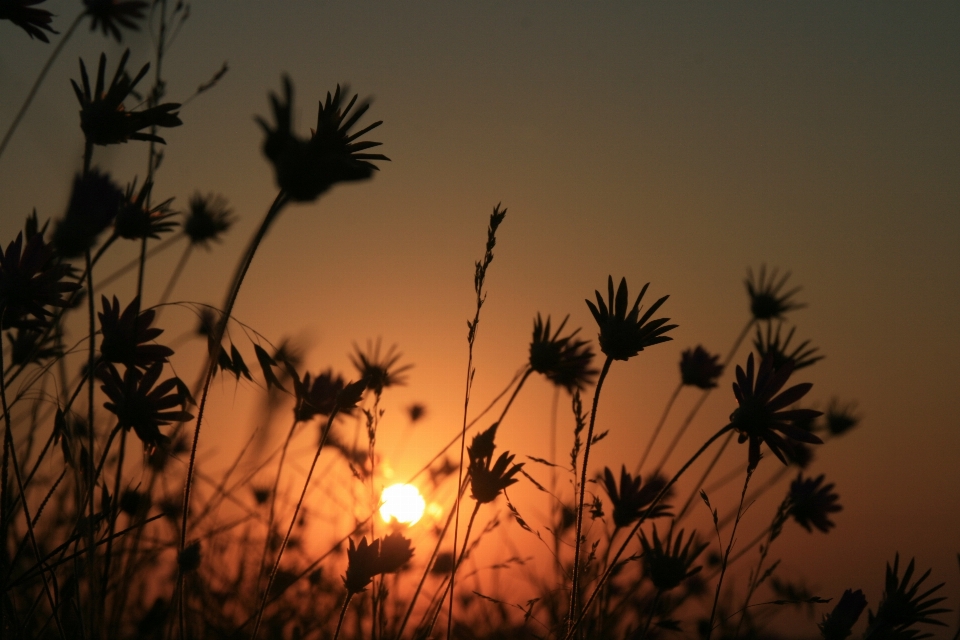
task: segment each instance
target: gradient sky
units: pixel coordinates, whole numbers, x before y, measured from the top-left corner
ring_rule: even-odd
[[[175,299],[218,303],[238,254],[276,193],[272,169],[259,151],[263,136],[252,116],[269,116],[267,92],[279,90],[281,72],[293,79],[298,130],[305,136],[319,100],[339,82],[375,100],[367,118],[385,121],[372,135],[391,159],[370,183],[338,187],[316,204],[290,206],[258,254],[234,314],[274,341],[291,334],[310,342],[310,368],[331,365],[346,372],[352,343],[380,336],[416,365],[408,386],[387,397],[388,412],[422,400],[431,411],[416,440],[393,465],[401,475],[416,468],[459,428],[466,360],[465,321],[473,315],[472,263],[482,255],[486,219],[499,201],[510,210],[500,233],[478,336],[474,396],[478,406],[496,394],[525,359],[534,314],[566,315],[592,339],[596,328],[583,301],[611,275],[626,277],[633,290],[649,280],[652,298],[671,294],[664,310],[679,326],[672,341],[613,367],[597,421],[611,435],[594,450],[595,465],[633,465],[678,377],[679,353],[700,342],[712,351],[726,351],[747,318],[745,268],[765,264],[790,270],[808,307],[789,316],[827,359],[797,376],[816,385],[808,398],[821,408],[833,397],[858,402],[864,425],[820,451],[813,470],[836,484],[844,506],[829,537],[789,528],[780,547],[783,576],[805,575],[820,596],[837,597],[845,587],[862,588],[874,608],[882,588],[883,565],[898,551],[948,583],[951,608],[960,596],[956,559],[960,544],[960,4],[944,2],[800,3],[392,3],[198,1],[164,64],[169,100],[180,101],[228,60],[231,69],[219,86],[182,108],[183,127],[163,133],[169,143],[155,193],[182,206],[195,190],[225,193],[241,220],[222,247],[192,260]],[[111,72],[124,47],[83,29],[67,46],[0,163],[0,237],[8,243],[34,205],[42,217],[60,217],[83,152],[75,98],[68,84],[82,55],[90,68],[105,50]],[[0,22],[0,128],[6,128],[51,48]],[[502,431],[501,447],[543,457],[553,391],[541,380],[532,380]],[[94,163],[129,181],[145,165],[145,145],[96,150]],[[692,431],[703,438],[723,424],[735,404],[727,379],[709,401]],[[149,36],[125,33],[134,69],[148,60]],[[77,14],[79,2],[50,2],[62,31]],[[176,257],[173,250],[147,278],[158,293]],[[773,503],[764,500],[751,511],[753,532],[768,523]],[[399,428],[381,433],[383,452],[397,446]],[[713,500],[722,512],[736,508],[732,491]],[[742,446],[728,453],[724,471],[747,457]],[[769,455],[757,473],[766,478],[780,464]],[[225,384],[221,402],[236,404],[234,388]],[[679,401],[684,412],[697,397],[691,392]],[[126,279],[117,294],[130,296],[134,284]],[[691,436],[681,454],[694,451],[700,442]]]

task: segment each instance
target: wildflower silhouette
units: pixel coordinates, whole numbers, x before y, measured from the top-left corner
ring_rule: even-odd
[[[635,478],[630,475],[623,466],[621,472],[620,483],[618,488],[614,475],[607,466],[604,470],[604,476],[603,485],[613,505],[613,521],[617,528],[625,527],[641,518],[650,519],[671,515],[669,505],[664,504],[662,500],[650,510],[645,509],[654,501],[666,485],[666,479],[655,475],[641,487],[642,480],[639,475]]]
[[[52,243],[57,253],[62,257],[68,259],[81,256],[95,245],[98,237],[113,221],[124,201],[124,193],[112,180],[109,175],[94,169],[83,175],[79,175],[75,178],[69,204],[66,213],[56,226],[52,238]]]
[[[844,640],[850,636],[853,627],[868,604],[861,590],[846,589],[839,601],[830,614],[824,616],[822,622],[818,624],[823,640]]]
[[[699,345],[694,349],[687,349],[681,354],[680,368],[682,384],[688,386],[694,386],[704,390],[717,387],[717,378],[722,374],[723,367],[719,362],[720,355],[712,355]]]
[[[403,536],[399,531],[394,531],[381,540],[380,550],[379,569],[379,573],[395,573],[399,570],[411,560],[414,554],[414,550],[411,546],[411,541]]]
[[[109,363],[98,370],[97,375],[103,383],[100,389],[110,398],[103,406],[114,414],[118,421],[118,428],[133,429],[148,451],[166,444],[169,439],[159,431],[159,427],[175,422],[184,422],[192,419],[193,415],[183,409],[187,401],[180,392],[177,378],[170,378],[157,385],[164,366],[157,361],[143,372],[134,367],[127,368],[122,378],[113,364]],[[179,406],[181,410],[172,410]]]
[[[407,383],[405,373],[413,368],[412,364],[397,365],[403,354],[395,350],[397,345],[392,345],[381,359],[381,342],[379,338],[375,343],[367,342],[367,351],[363,351],[354,343],[354,353],[348,357],[360,376],[361,380],[365,381],[368,389],[372,390],[378,396],[382,394],[384,388],[395,386],[403,386]]]
[[[789,495],[789,506],[788,513],[799,525],[805,528],[808,532],[812,532],[812,526],[827,534],[835,524],[829,519],[831,514],[842,510],[842,506],[838,502],[839,496],[832,492],[833,483],[823,485],[824,475],[822,474],[815,478],[809,478],[803,479],[799,473],[797,477],[791,484]]]
[[[33,39],[34,37],[48,44],[49,40],[44,30],[54,34],[59,33],[50,26],[53,16],[52,12],[42,9],[34,8],[33,5],[41,4],[46,0],[0,0],[0,20],[6,19],[23,29]]]
[[[515,457],[507,452],[503,452],[491,468],[490,463],[492,456],[472,458],[469,468],[471,483],[472,497],[480,504],[492,503],[502,491],[518,481],[514,476],[520,472],[525,463],[521,463],[510,466]]]
[[[790,275],[788,271],[781,279],[777,280],[778,270],[774,269],[767,278],[766,266],[762,264],[756,278],[755,278],[752,270],[748,269],[748,278],[744,281],[750,300],[750,309],[754,320],[763,320],[778,319],[788,312],[804,308],[806,305],[791,300],[802,288],[797,287],[785,292],[782,291]]]
[[[534,324],[533,335],[529,350],[529,364],[532,370],[543,375],[554,384],[565,389],[571,394],[575,390],[581,390],[592,383],[598,372],[591,365],[594,355],[587,341],[575,339],[579,329],[564,337],[560,336],[569,316],[565,318],[551,335],[551,323],[549,315],[544,322],[538,312]]]
[[[347,552],[348,560],[348,567],[343,579],[344,585],[350,595],[364,591],[374,577],[380,573],[380,539],[374,539],[372,543],[368,544],[365,535],[357,546],[350,538],[349,547]]]
[[[777,395],[790,377],[794,367],[788,362],[778,370],[773,370],[773,358],[769,355],[762,361],[754,379],[754,360],[752,352],[748,357],[746,373],[738,364],[736,371],[737,381],[733,383],[733,390],[740,407],[731,414],[729,427],[739,432],[739,443],[749,441],[748,470],[755,469],[760,459],[760,443],[764,443],[786,465],[785,453],[791,452],[791,441],[822,444],[820,438],[794,425],[793,421],[816,417],[823,413],[810,409],[783,410],[807,394],[812,387],[810,383],[795,385]]]
[[[72,268],[68,265],[53,261],[53,250],[44,240],[40,233],[34,234],[24,245],[22,232],[9,244],[4,252],[0,252],[0,308],[1,328],[33,329],[45,326],[52,314],[47,307],[65,307],[69,304],[63,295],[80,289],[80,283],[67,280],[72,274]]]
[[[819,348],[809,347],[810,341],[805,340],[790,351],[790,344],[795,332],[795,327],[790,329],[789,333],[781,340],[781,330],[783,323],[782,321],[777,324],[776,331],[773,331],[772,322],[767,323],[765,333],[758,325],[754,342],[757,353],[762,360],[768,354],[772,356],[774,370],[778,369],[788,362],[792,363],[794,371],[810,366],[823,359],[823,355],[815,355]]]
[[[231,227],[234,222],[233,212],[228,208],[226,199],[221,196],[212,194],[202,195],[198,192],[189,199],[189,209],[182,223],[184,233],[189,239],[191,245],[209,248],[210,242],[219,242],[223,234]]]
[[[122,35],[119,26],[135,31],[139,31],[139,27],[135,21],[144,18],[144,10],[148,7],[149,3],[143,0],[82,0],[85,7],[85,14],[91,18],[91,31],[95,31],[99,26],[104,36],[112,36],[118,43],[122,42]]]
[[[628,302],[628,291],[626,281],[622,278],[614,297],[612,276],[608,276],[608,303],[605,303],[599,291],[596,291],[596,306],[589,300],[585,300],[599,327],[599,341],[602,352],[614,360],[626,360],[637,355],[644,348],[673,339],[665,334],[679,325],[666,325],[670,318],[659,318],[651,321],[650,318],[670,296],[665,296],[656,301],[641,318],[639,313],[641,301],[649,285],[645,284],[629,312],[627,308]]]
[[[177,213],[168,208],[173,198],[168,199],[151,208],[146,208],[154,183],[149,180],[145,181],[139,192],[135,196],[136,186],[136,179],[127,189],[124,203],[119,210],[114,223],[115,232],[117,236],[126,239],[160,238],[160,234],[170,231],[179,224],[171,219]]]
[[[8,331],[6,335],[10,343],[8,352],[11,365],[22,366],[31,363],[41,363],[49,358],[63,356],[63,350],[57,343],[54,335],[47,335],[42,331],[30,328],[17,328],[13,331]]]
[[[124,101],[149,70],[150,64],[146,63],[132,81],[124,70],[131,51],[128,48],[123,55],[110,85],[105,89],[106,55],[101,53],[96,84],[92,92],[86,69],[82,59],[80,63],[82,90],[75,81],[71,82],[81,107],[81,127],[89,144],[102,146],[127,142],[132,139],[165,143],[163,137],[141,131],[154,127],[176,127],[182,124],[177,111],[181,105],[174,103],[167,103],[139,111],[125,111]]]
[[[158,363],[164,363],[175,353],[171,348],[153,343],[163,332],[161,328],[151,327],[157,312],[153,309],[140,312],[140,297],[135,297],[121,313],[119,300],[114,295],[112,303],[103,295],[101,300],[103,311],[98,313],[101,327],[102,338],[100,347],[101,359],[105,362],[122,364],[128,367],[136,367],[147,369]]]
[[[848,404],[844,405],[834,398],[828,406],[826,413],[825,419],[827,430],[833,435],[841,435],[857,427],[862,419],[856,412],[856,408],[854,404]]]
[[[272,92],[270,97],[277,126],[272,129],[263,118],[255,118],[267,135],[262,149],[274,166],[278,185],[293,201],[313,201],[336,183],[368,179],[377,168],[371,161],[390,161],[385,155],[362,152],[382,143],[357,140],[363,135],[382,124],[380,120],[354,133],[349,132],[369,107],[369,102],[363,102],[350,114],[357,100],[357,94],[344,106],[344,96],[339,85],[333,95],[328,92],[325,104],[321,101],[316,127],[309,140],[300,139],[291,132],[293,87],[289,77],[283,76],[284,95],[282,99]]]
[[[885,579],[885,588],[876,615],[872,610],[868,612],[868,625],[863,637],[867,640],[908,637],[913,638],[929,637],[931,634],[920,635],[918,631],[909,628],[916,624],[946,625],[932,616],[949,612],[950,609],[934,607],[946,599],[942,597],[930,598],[930,596],[943,587],[943,582],[919,594],[920,587],[931,573],[929,569],[911,585],[910,582],[914,572],[915,560],[911,560],[902,578],[899,577],[899,554],[896,554],[893,568],[887,563]]]
[[[668,591],[677,587],[685,580],[701,572],[702,566],[692,566],[700,554],[707,548],[707,544],[695,544],[695,532],[690,535],[685,544],[683,544],[684,530],[680,531],[674,539],[671,531],[662,542],[654,525],[652,545],[642,531],[640,538],[643,554],[644,569],[654,586],[660,591]]]
[[[345,386],[344,379],[329,369],[312,378],[310,373],[306,373],[297,387],[297,394],[298,400],[294,410],[297,421],[307,421],[318,415],[330,416],[337,406],[338,397]]]

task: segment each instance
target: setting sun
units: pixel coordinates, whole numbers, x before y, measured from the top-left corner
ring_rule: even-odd
[[[416,523],[423,515],[425,508],[425,501],[415,486],[407,484],[396,484],[384,489],[381,497],[382,503],[379,512],[382,519],[388,522],[392,519],[404,524],[411,525]]]

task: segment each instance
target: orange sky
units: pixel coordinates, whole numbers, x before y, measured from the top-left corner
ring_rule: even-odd
[[[543,3],[246,4],[198,1],[165,63],[169,100],[181,100],[228,60],[231,70],[218,87],[181,109],[184,127],[163,133],[169,142],[155,193],[184,207],[193,190],[225,193],[241,220],[222,247],[192,259],[175,299],[217,303],[241,248],[276,194],[272,170],[260,152],[262,135],[252,116],[268,114],[267,92],[279,90],[282,71],[295,81],[298,130],[305,136],[319,99],[339,81],[375,99],[367,120],[385,121],[371,136],[392,159],[370,183],[336,188],[318,203],[286,209],[256,259],[234,313],[273,341],[290,334],[310,341],[310,366],[349,370],[351,344],[380,336],[415,364],[408,386],[386,397],[395,428],[381,432],[381,450],[388,456],[402,430],[401,409],[422,400],[431,413],[394,465],[401,475],[419,467],[460,425],[466,353],[465,320],[472,316],[472,263],[482,255],[486,218],[498,201],[509,209],[498,242],[477,342],[475,398],[478,406],[496,394],[524,361],[534,314],[566,315],[591,339],[597,332],[584,302],[608,277],[626,276],[633,290],[649,280],[652,299],[670,293],[664,312],[679,324],[673,341],[613,367],[597,423],[611,435],[594,450],[595,465],[632,465],[676,382],[679,353],[697,343],[725,352],[747,318],[744,270],[762,263],[791,270],[808,308],[789,316],[827,359],[796,376],[815,385],[809,399],[822,408],[831,397],[858,401],[863,427],[819,451],[814,473],[826,472],[845,505],[828,537],[790,528],[780,547],[785,575],[805,574],[821,596],[837,597],[845,587],[863,588],[873,608],[881,593],[884,564],[898,551],[946,582],[952,608],[960,596],[955,554],[960,548],[960,337],[960,8],[950,3],[668,5],[631,7]],[[111,69],[123,48],[83,29],[68,45],[0,163],[0,236],[6,245],[34,205],[42,217],[61,216],[82,151],[75,98],[67,80],[77,76],[78,55],[91,66],[104,49]],[[5,129],[50,50],[5,22],[0,25],[0,128]],[[552,390],[540,379],[531,380],[502,431],[501,447],[545,458]],[[129,181],[146,162],[143,144],[97,150],[94,163]],[[693,430],[704,437],[723,424],[735,403],[726,379],[708,402]],[[148,36],[127,33],[134,68],[147,61]],[[158,293],[177,255],[173,249],[147,278]],[[62,28],[76,15],[76,3],[50,2]],[[769,521],[771,505],[761,502],[751,512],[753,532]],[[237,410],[242,394],[225,384],[218,401]],[[725,470],[747,457],[743,447],[730,451]],[[722,511],[735,508],[733,493],[714,500]],[[769,455],[758,472],[764,478],[779,464]],[[129,297],[133,284],[127,279],[116,293]]]

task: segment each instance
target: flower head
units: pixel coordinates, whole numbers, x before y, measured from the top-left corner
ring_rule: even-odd
[[[141,0],[83,0],[86,15],[91,16],[91,32],[100,27],[104,36],[112,35],[118,43],[122,41],[122,35],[117,24],[137,32],[139,27],[134,20],[144,18],[144,11],[148,6],[148,2]]]
[[[845,640],[851,633],[853,627],[867,605],[867,601],[861,590],[846,589],[839,601],[830,614],[824,616],[822,622],[817,624],[824,640]]]
[[[406,372],[413,368],[412,364],[397,365],[403,354],[395,350],[397,345],[392,345],[382,357],[380,353],[381,343],[379,338],[375,344],[368,341],[366,353],[355,344],[354,353],[349,356],[352,363],[362,379],[366,382],[367,388],[372,390],[378,395],[382,394],[383,389],[392,386],[403,386],[406,382]]]
[[[947,608],[935,608],[945,597],[928,598],[934,593],[944,586],[943,582],[919,594],[921,585],[931,573],[929,569],[911,585],[910,582],[914,572],[915,562],[912,558],[901,580],[898,574],[899,554],[896,554],[893,567],[886,565],[885,589],[876,614],[870,610],[868,614],[868,627],[864,637],[910,637],[914,638],[929,637],[931,634],[917,635],[916,631],[908,635],[903,633],[916,624],[928,624],[946,626],[943,622],[932,617],[937,614],[949,612]]]
[[[178,378],[170,378],[157,385],[163,367],[162,363],[156,362],[143,372],[134,367],[127,368],[122,378],[112,363],[98,369],[97,375],[103,383],[100,388],[109,398],[104,407],[116,415],[119,427],[126,429],[132,428],[149,451],[166,444],[169,439],[160,432],[159,427],[174,422],[183,422],[193,419],[193,415],[183,409],[186,400],[178,389]]]
[[[765,442],[774,454],[786,465],[785,453],[790,453],[792,440],[814,444],[823,444],[820,438],[793,424],[793,421],[820,416],[821,412],[809,409],[783,410],[807,394],[812,387],[810,383],[796,385],[778,394],[794,371],[790,362],[774,372],[772,356],[768,356],[762,361],[754,379],[754,360],[752,352],[748,357],[746,373],[739,365],[736,369],[737,381],[732,384],[739,407],[730,416],[730,427],[738,431],[740,444],[749,440],[748,470],[755,469],[760,460],[760,443]]]
[[[35,37],[48,44],[49,40],[44,30],[54,34],[59,33],[50,26],[53,17],[52,13],[43,9],[32,8],[32,5],[40,4],[46,0],[0,0],[0,19],[6,19],[25,30],[31,39]]]
[[[687,349],[682,354],[680,364],[681,379],[683,385],[694,386],[704,390],[716,387],[718,378],[724,369],[718,362],[720,355],[711,355],[699,344],[695,349]]]
[[[17,366],[24,366],[32,362],[38,364],[49,358],[63,356],[63,348],[57,344],[56,335],[45,335],[44,331],[31,328],[17,328],[16,332],[8,331],[6,335],[10,343],[9,351],[11,364]]]
[[[751,312],[755,320],[766,320],[780,318],[787,312],[803,308],[807,305],[791,300],[802,288],[797,287],[785,292],[781,292],[790,276],[789,272],[785,273],[781,279],[777,279],[779,269],[774,269],[767,279],[766,266],[762,264],[756,279],[752,270],[748,268],[748,277],[744,280],[750,300]]]
[[[408,563],[414,554],[414,550],[411,546],[411,541],[403,536],[399,531],[395,531],[381,539],[379,568],[381,573],[395,573]]]
[[[518,481],[514,476],[522,470],[523,463],[510,466],[516,456],[504,451],[491,468],[489,463],[493,456],[484,459],[480,458],[471,461],[469,471],[471,479],[472,497],[479,503],[489,503],[494,501],[501,491],[514,484]],[[487,464],[482,463],[485,459]]]
[[[672,540],[672,532],[661,542],[656,529],[654,526],[652,545],[641,531],[641,542],[645,572],[655,587],[661,591],[668,591],[680,585],[683,581],[699,572],[703,566],[692,567],[693,563],[708,545],[704,544],[694,544],[695,533],[691,533],[684,546],[683,542],[684,530],[680,531],[676,538]]]
[[[148,180],[143,185],[138,194],[134,195],[136,188],[136,181],[128,186],[124,203],[119,210],[114,222],[115,232],[118,236],[127,239],[159,238],[161,234],[169,231],[176,227],[177,223],[169,219],[176,214],[168,208],[174,198],[170,198],[151,208],[147,207],[146,203],[152,190],[153,182]]]
[[[67,259],[81,256],[95,245],[98,237],[113,221],[124,202],[124,193],[112,180],[109,176],[94,169],[82,176],[77,174],[74,182],[70,200],[66,213],[58,223],[53,233],[52,244],[60,256]]]
[[[643,517],[649,519],[670,515],[670,506],[660,503],[652,509],[646,509],[656,498],[667,484],[662,477],[654,476],[641,488],[642,480],[640,476],[632,477],[622,465],[619,490],[613,474],[609,468],[604,468],[604,487],[613,505],[613,520],[616,527],[621,528],[627,526]]]
[[[856,411],[856,405],[852,403],[846,404],[841,404],[837,399],[833,399],[828,406],[825,420],[827,428],[832,435],[840,435],[845,433],[856,427],[863,418]]]
[[[830,519],[830,514],[841,511],[842,507],[838,502],[839,495],[832,492],[834,483],[822,485],[824,478],[823,474],[815,478],[809,478],[803,479],[799,473],[797,479],[792,482],[790,489],[788,514],[801,526],[811,533],[814,527],[826,534],[835,524]]]
[[[191,244],[209,248],[210,242],[219,242],[222,236],[234,222],[233,212],[227,206],[226,199],[219,195],[210,194],[203,196],[198,192],[191,197],[189,203],[189,210],[183,222],[183,232],[189,239]]]
[[[175,127],[182,124],[176,111],[181,105],[174,103],[163,104],[140,111],[126,111],[123,102],[149,70],[149,63],[144,65],[132,81],[124,70],[130,54],[128,48],[122,57],[112,81],[105,91],[106,56],[101,54],[95,90],[91,91],[89,80],[84,63],[80,59],[80,66],[83,90],[72,80],[70,80],[81,106],[81,127],[88,143],[99,145],[124,143],[131,139],[165,143],[164,139],[151,133],[143,133],[143,129],[154,127]]]
[[[318,115],[317,126],[309,140],[299,139],[292,131],[292,83],[286,75],[283,79],[284,98],[271,93],[271,100],[277,127],[272,129],[263,118],[257,120],[267,135],[262,149],[274,166],[278,185],[293,201],[313,201],[336,183],[368,179],[377,168],[371,161],[390,160],[382,154],[362,153],[367,149],[379,146],[380,142],[360,141],[357,139],[383,123],[378,121],[354,133],[349,131],[369,108],[369,102],[363,102],[351,113],[357,99],[357,94],[344,106],[345,94],[338,85],[333,97],[328,92],[325,103],[321,102]]]
[[[306,373],[298,389],[298,400],[294,410],[297,421],[307,421],[318,415],[329,416],[337,406],[337,399],[345,386],[345,380],[340,376],[335,374],[329,369],[312,378],[310,373]]]
[[[775,370],[781,367],[788,362],[792,363],[794,371],[810,366],[823,359],[823,355],[816,355],[818,348],[808,346],[811,341],[805,340],[790,351],[790,342],[795,332],[795,327],[791,329],[781,343],[781,328],[783,323],[779,322],[774,333],[772,326],[772,322],[768,322],[764,333],[758,325],[754,342],[755,347],[761,359],[770,354],[773,359],[773,366]]]
[[[539,313],[534,322],[533,335],[529,352],[529,363],[532,370],[544,375],[558,387],[562,387],[571,393],[590,384],[598,372],[590,366],[594,355],[587,341],[574,339],[579,329],[564,337],[560,336],[569,316],[563,320],[552,335],[549,315],[544,323]]]
[[[364,591],[371,581],[380,571],[380,539],[375,539],[372,544],[368,544],[364,535],[359,544],[355,546],[353,540],[349,539],[348,558],[348,568],[342,580],[349,594],[354,594]]]
[[[645,284],[628,313],[628,292],[625,278],[622,278],[615,296],[614,295],[612,275],[608,279],[608,302],[605,303],[599,291],[596,291],[597,306],[587,299],[586,302],[599,326],[599,341],[602,353],[616,360],[627,360],[636,355],[644,348],[673,339],[664,335],[678,325],[667,325],[669,318],[650,319],[653,313],[666,301],[669,296],[662,297],[651,306],[641,318],[640,313],[640,303],[649,285]]]
[[[73,274],[70,265],[54,263],[53,250],[44,240],[42,235],[38,233],[29,238],[24,247],[23,236],[21,232],[0,254],[0,328],[16,328],[27,329],[45,326],[52,313],[46,307],[65,307],[68,303],[62,296],[80,288],[79,283],[63,280]]]
[[[102,339],[100,348],[101,358],[104,362],[118,363],[130,367],[148,368],[157,363],[166,363],[168,357],[174,354],[173,350],[163,345],[153,344],[153,341],[163,333],[162,329],[151,327],[157,312],[153,309],[140,312],[140,297],[135,297],[121,313],[119,300],[114,296],[111,304],[106,297],[102,296],[103,311],[98,313],[101,326]]]

